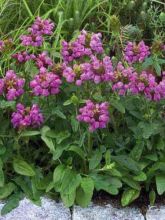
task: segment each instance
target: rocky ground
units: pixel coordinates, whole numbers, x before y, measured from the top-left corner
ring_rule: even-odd
[[[71,209],[65,208],[62,203],[57,203],[50,199],[43,197],[41,206],[37,206],[32,203],[26,198],[21,201],[18,207],[6,215],[4,216],[0,216],[0,220],[165,220],[165,206],[159,206],[148,207],[145,213],[142,214],[142,210],[138,208],[132,207],[123,208],[119,207],[114,207],[110,204],[102,205],[95,204],[91,204],[88,208],[82,208],[78,206],[75,206]],[[0,203],[0,209],[3,207],[4,203]]]

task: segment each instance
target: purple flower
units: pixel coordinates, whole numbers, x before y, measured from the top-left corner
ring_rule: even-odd
[[[84,29],[80,34],[73,42],[69,42],[69,43],[65,41],[62,42],[62,50],[61,52],[64,62],[70,62],[76,59],[82,58],[82,57],[86,56],[90,56],[94,53],[99,54],[103,53],[104,50],[103,49],[101,39],[101,35],[100,33],[94,34],[87,33]]]
[[[93,78],[92,78],[95,83],[97,84],[103,81],[108,81],[112,80],[113,74],[113,68],[112,63],[110,59],[110,57],[106,56],[102,59],[104,60],[100,60],[95,56],[91,56],[91,62],[93,74]]]
[[[104,102],[100,104],[96,104],[94,103],[90,100],[88,100],[87,102],[86,100],[86,105],[83,107],[79,109],[80,114],[77,116],[77,120],[81,122],[85,122],[85,123],[89,124],[89,131],[93,132],[94,131],[97,129],[101,128],[105,128],[107,125],[110,119],[109,115],[109,111],[108,110],[109,106],[107,102]]]
[[[17,60],[17,62],[21,63],[25,63],[26,61],[33,60],[35,59],[35,55],[34,54],[30,54],[26,51],[22,51],[18,53],[12,55],[13,58]]]
[[[125,94],[128,90],[135,94],[138,92],[136,88],[133,86],[136,84],[137,78],[137,74],[133,68],[131,67],[126,68],[121,64],[123,63],[119,62],[116,68],[116,69],[113,74],[112,83],[112,89],[113,91],[117,91],[119,95],[125,95]]]
[[[38,47],[42,45],[43,41],[43,37],[41,35],[33,34],[34,33],[27,35],[21,35],[20,38],[22,41],[22,45],[25,46],[31,46]]]
[[[79,65],[74,63],[73,68],[69,66],[65,66],[64,70],[63,71],[63,76],[66,80],[66,81],[70,83],[75,82],[76,85],[78,86],[82,85],[82,83],[88,80],[91,80],[93,76],[93,71],[92,73],[91,65],[88,63],[83,63]]]
[[[144,41],[140,41],[142,42],[139,42],[139,44],[137,44],[134,42],[128,42],[124,51],[125,52],[125,56],[124,56],[126,61],[130,64],[137,62],[143,62],[145,58],[147,58],[149,55],[150,54],[149,47],[145,45]]]
[[[34,78],[30,83],[30,87],[31,87],[34,94],[34,95],[39,96],[46,96],[58,94],[60,92],[59,88],[62,82],[58,75],[55,74],[51,72],[47,72],[45,73],[41,73],[37,74]]]
[[[53,63],[51,59],[47,54],[47,52],[43,52],[37,56],[35,60],[36,61],[36,65],[41,71],[42,72],[46,72],[46,70],[48,67],[53,65]]]
[[[43,123],[44,119],[42,113],[41,113],[39,108],[38,105],[34,104],[33,103],[32,107],[26,107],[23,104],[19,103],[16,107],[16,112],[14,112],[12,113],[12,117],[11,121],[12,123],[14,128],[23,129],[27,128],[28,127],[38,127]]]
[[[25,83],[25,79],[19,78],[13,70],[9,70],[6,72],[6,76],[2,79],[0,79],[0,94],[3,95],[3,93],[6,97],[8,101],[10,101],[14,100],[23,94],[24,92],[23,88]]]
[[[54,23],[52,22],[50,21],[52,20],[46,19],[47,20],[42,19],[39,17],[38,16],[32,25],[28,30],[33,34],[38,35],[52,35],[53,32],[52,31],[54,27]]]

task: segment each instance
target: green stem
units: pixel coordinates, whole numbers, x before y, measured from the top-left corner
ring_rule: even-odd
[[[23,2],[27,11],[28,12],[30,17],[34,17],[26,1],[27,0],[23,0]]]
[[[88,148],[89,156],[92,152],[92,147],[93,143],[92,142],[92,137],[90,132],[88,132]]]

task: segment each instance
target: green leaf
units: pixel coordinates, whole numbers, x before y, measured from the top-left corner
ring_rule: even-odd
[[[161,67],[158,62],[154,62],[154,67],[158,76],[161,76]]]
[[[59,118],[66,119],[66,117],[60,109],[56,108],[54,109],[53,109],[52,113],[57,115]]]
[[[100,164],[102,157],[102,153],[98,150],[94,152],[92,157],[90,158],[89,163],[89,168],[90,170],[94,169]]]
[[[141,171],[140,168],[139,164],[131,158],[126,155],[121,155],[119,156],[112,156],[112,159],[120,165],[121,167],[126,168],[129,170],[133,171],[133,172],[137,173]]]
[[[124,182],[129,186],[132,188],[137,189],[135,190],[140,190],[141,187],[140,186],[138,182],[133,180],[132,177],[126,178],[128,177],[123,177],[122,180]]]
[[[69,131],[65,130],[60,132],[57,132],[53,130],[51,130],[47,132],[46,135],[46,136],[51,138],[55,138],[57,142],[57,144],[59,144],[63,141],[69,137],[71,136],[69,135],[71,135]]]
[[[133,177],[133,180],[138,181],[146,181],[147,179],[147,177],[145,173],[143,172],[142,172],[138,175]]]
[[[108,175],[104,175],[92,174],[91,176],[94,181],[95,187],[97,191],[102,190],[103,190],[113,195],[117,195],[119,192],[120,191],[117,189],[122,187],[122,183],[121,182],[118,178],[109,176]]]
[[[135,160],[138,161],[139,161],[143,152],[144,148],[144,142],[143,141],[139,141],[133,148],[130,153],[130,157]]]
[[[9,198],[1,210],[1,215],[5,215],[11,211],[19,205],[19,201],[23,198],[23,194],[20,192],[18,192],[14,194],[9,197]]]
[[[93,180],[89,177],[84,177],[86,178],[82,178],[80,186],[77,190],[76,195],[76,201],[78,204],[79,205],[83,207],[87,207],[89,204],[91,200],[93,193],[94,188],[94,184]]]
[[[133,189],[127,189],[129,190],[125,190],[122,195],[121,202],[122,206],[126,206],[130,204],[132,202],[139,197],[140,193],[140,191]]]
[[[35,175],[35,171],[33,169],[27,162],[16,158],[17,159],[14,159],[13,163],[13,167],[16,173],[27,176],[33,176]]]
[[[25,180],[23,176],[18,176],[20,177],[16,177],[14,180],[14,181],[22,190],[28,198],[32,200],[33,199],[33,195],[31,189],[31,187],[30,187],[28,182],[26,181]]]
[[[38,131],[25,131],[21,133],[21,137],[28,137],[33,136],[40,135],[40,132]]]
[[[153,64],[153,60],[152,57],[148,57],[150,58],[146,58],[142,65],[142,68],[145,69],[152,65]]]
[[[67,194],[61,193],[61,198],[63,202],[66,207],[71,207],[74,203],[76,196],[76,191],[71,192],[73,193]]]
[[[81,181],[81,177],[80,174],[76,174],[73,170],[69,169],[68,168],[65,172],[62,180],[61,191],[64,194],[70,194],[75,191],[78,186],[79,186]]]
[[[161,174],[157,175],[156,176],[156,185],[158,194],[161,195],[165,192],[165,175]]]
[[[62,183],[62,181],[66,168],[64,165],[61,164],[57,166],[54,171],[53,176],[53,180],[54,184],[58,183],[58,182]]]
[[[105,154],[105,159],[106,165],[109,165],[111,162],[111,155],[110,150],[107,150]]]
[[[86,159],[85,156],[85,154],[81,148],[77,146],[70,146],[68,150],[74,152],[78,155],[84,160]]]
[[[51,153],[53,153],[55,149],[55,147],[51,138],[45,136],[41,136],[41,138],[45,143],[50,150]]]
[[[7,183],[9,184],[4,185],[6,186],[0,187],[0,199],[4,199],[10,195],[15,189],[16,188],[15,184],[11,183]]]
[[[149,194],[149,199],[151,207],[152,206],[155,204],[156,196],[156,194],[154,190],[151,190]]]
[[[115,100],[113,99],[112,101],[112,98],[110,102],[113,107],[114,107],[120,112],[124,114],[125,112],[125,108],[122,104],[120,100]]]
[[[73,132],[77,132],[78,130],[79,124],[78,120],[76,120],[75,116],[72,116],[71,119],[71,124]]]

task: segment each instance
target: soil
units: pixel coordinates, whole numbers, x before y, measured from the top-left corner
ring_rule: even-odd
[[[93,197],[93,203],[97,205],[101,205],[111,204],[113,207],[118,208],[122,208],[121,203],[121,195],[115,196],[113,196],[103,191],[99,191],[101,192],[95,192],[94,196]],[[129,205],[129,207],[133,207],[138,208],[140,209],[142,214],[145,215],[148,208],[149,202],[149,198],[148,193],[144,191],[145,192],[142,192],[139,198],[135,200],[132,204]],[[157,196],[155,203],[158,207],[161,205],[165,205],[165,197],[163,196]]]

